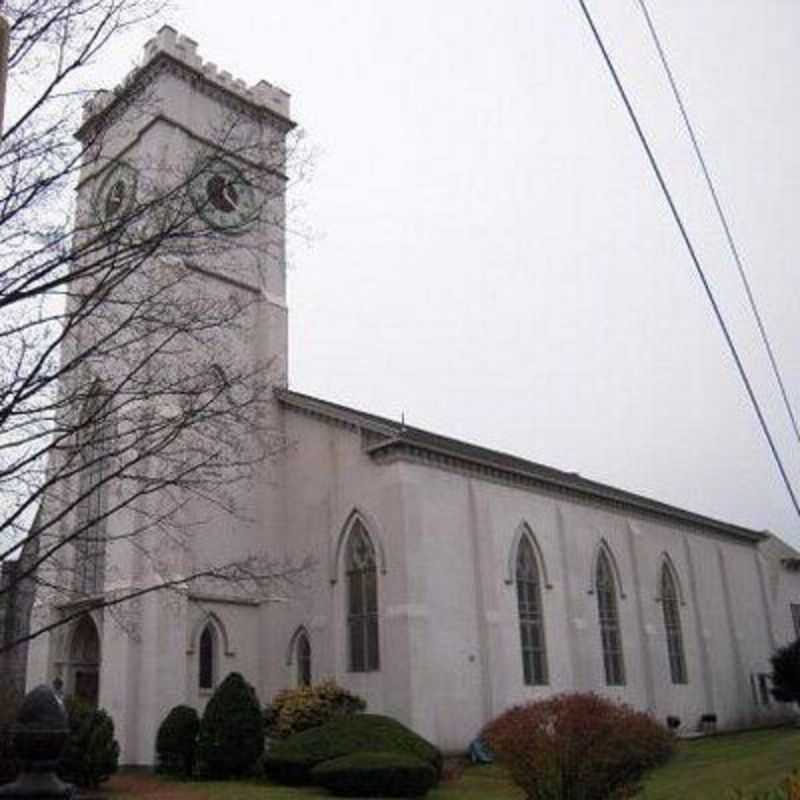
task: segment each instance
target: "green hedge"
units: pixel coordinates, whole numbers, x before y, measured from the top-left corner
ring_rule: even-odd
[[[334,759],[318,765],[311,771],[311,780],[337,795],[355,797],[375,796],[380,797],[419,797],[424,795],[436,784],[437,776],[434,767],[416,756],[393,752],[362,752]]]
[[[264,759],[265,770],[268,776],[279,782],[292,784],[307,783],[311,780],[310,771],[318,764],[356,753],[381,751],[414,756],[431,765],[437,778],[441,775],[442,763],[442,754],[437,748],[397,721],[385,716],[365,714],[358,714],[334,720],[322,726],[305,731],[273,744]]]

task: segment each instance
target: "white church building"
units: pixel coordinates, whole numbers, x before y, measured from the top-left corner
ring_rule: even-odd
[[[557,470],[300,393],[288,387],[286,286],[283,241],[272,241],[261,274],[249,282],[207,264],[196,279],[201,292],[241,292],[258,300],[251,347],[266,348],[280,368],[268,412],[288,445],[243,499],[257,521],[238,530],[229,518],[195,532],[197,562],[264,547],[280,558],[311,556],[313,566],[284,597],[267,598],[203,589],[145,595],[135,604],[136,633],[118,624],[108,610],[93,611],[30,643],[27,686],[61,680],[65,691],[98,701],[114,718],[123,764],[153,764],[156,729],[170,708],[184,702],[201,710],[214,688],[231,670],[243,673],[265,703],[282,688],[330,677],[367,699],[369,711],[394,716],[447,751],[462,751],[486,722],[513,704],[566,691],[595,691],[650,711],[661,721],[677,716],[684,731],[697,730],[704,715],[721,729],[776,723],[789,712],[769,697],[769,657],[778,646],[796,638],[800,621],[800,555],[773,537]],[[233,110],[279,139],[292,129],[288,95],[263,81],[251,88],[198,57],[195,42],[165,26],[149,44],[133,79],[89,104],[79,136],[105,127],[105,157],[86,168],[78,186],[77,217],[120,198],[104,194],[146,164],[174,162],[209,142],[212,127]],[[75,548],[82,578],[103,593],[104,569],[114,562],[117,581],[147,572],[133,549],[110,544],[102,555]],[[41,589],[36,609],[52,621],[73,610],[69,603]],[[126,116],[124,98],[133,86],[149,88],[150,113]],[[115,525],[130,524],[123,515],[109,517],[106,534],[112,542]]]

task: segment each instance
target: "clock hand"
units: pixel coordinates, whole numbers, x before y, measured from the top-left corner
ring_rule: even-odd
[[[227,180],[223,186],[222,195],[223,199],[228,206],[230,211],[233,211],[237,205],[238,196],[233,186],[231,181]]]

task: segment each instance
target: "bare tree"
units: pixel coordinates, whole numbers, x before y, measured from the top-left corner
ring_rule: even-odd
[[[0,562],[23,556],[0,584],[0,599],[31,585],[59,602],[60,615],[35,618],[32,628],[0,639],[1,654],[94,608],[115,608],[123,625],[126,611],[141,594],[222,583],[230,591],[274,593],[277,585],[293,581],[308,565],[286,564],[248,541],[230,547],[228,559],[196,552],[193,533],[221,514],[253,527],[259,518],[258,496],[268,466],[287,446],[273,418],[272,387],[286,368],[257,334],[265,329],[266,265],[282,264],[287,171],[302,164],[286,121],[257,125],[245,105],[216,119],[200,154],[165,165],[162,160],[142,161],[134,174],[115,160],[112,119],[142,119],[157,112],[159,98],[151,96],[146,67],[133,71],[120,91],[99,96],[80,84],[83,71],[123,33],[159,12],[159,0],[22,0],[8,3],[11,106],[0,146]],[[100,187],[74,212],[68,195],[89,181]],[[237,207],[237,236],[231,236],[223,213]]]

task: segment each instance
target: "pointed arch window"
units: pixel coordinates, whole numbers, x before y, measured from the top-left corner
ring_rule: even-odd
[[[347,591],[347,611],[349,666],[351,672],[366,672],[379,670],[379,636],[378,623],[376,555],[374,546],[366,530],[360,520],[356,520],[349,534],[345,556]]]
[[[547,685],[548,676],[541,590],[540,572],[531,540],[527,535],[523,535],[519,543],[516,562],[516,581],[522,660],[524,681],[525,685]]]
[[[298,635],[296,645],[297,681],[297,686],[310,686],[312,682],[311,659],[311,647],[308,635],[303,631]]]
[[[688,678],[683,644],[679,604],[679,597],[675,578],[667,563],[662,566],[661,579],[661,596],[668,655],[672,684],[688,684]]]
[[[199,639],[198,652],[198,686],[200,690],[210,690],[214,689],[218,654],[218,646],[216,633],[211,622],[205,625]]]
[[[103,590],[105,545],[105,491],[104,486],[106,477],[109,434],[108,396],[102,393],[99,387],[95,387],[87,400],[79,423],[78,440],[80,467],[78,486],[79,496],[77,524],[81,532],[75,537],[75,564],[74,577],[76,590],[84,594],[95,594]]]
[[[595,582],[603,655],[606,685],[625,685],[624,659],[617,601],[617,589],[611,562],[605,550],[601,549],[597,560]]]

